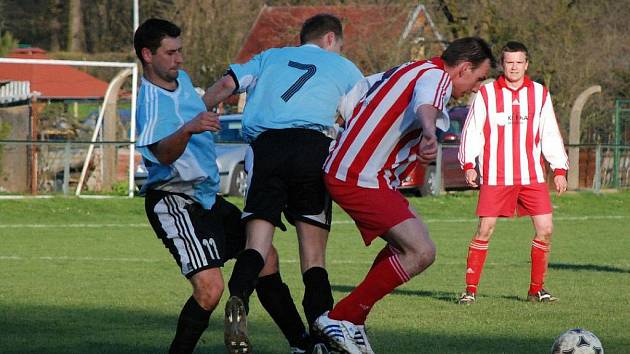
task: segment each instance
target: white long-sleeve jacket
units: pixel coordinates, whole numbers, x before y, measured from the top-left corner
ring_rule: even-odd
[[[464,128],[459,153],[459,159],[463,170],[475,168],[478,164],[482,184],[491,185],[523,185],[545,182],[544,166],[542,156],[550,163],[555,175],[566,175],[568,168],[568,160],[559,130],[550,95],[546,87],[525,77],[523,85],[516,91],[508,87],[503,76],[494,82],[482,86],[476,96],[469,112]]]

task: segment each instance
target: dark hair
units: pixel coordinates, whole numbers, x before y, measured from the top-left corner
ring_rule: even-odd
[[[461,62],[466,61],[471,62],[474,69],[480,65],[486,60],[490,60],[491,67],[496,67],[496,60],[493,55],[490,47],[488,43],[482,39],[477,37],[464,37],[456,40],[450,43],[446,50],[443,53],[441,57],[448,66],[455,66]]]
[[[316,39],[320,38],[329,32],[333,32],[337,38],[341,39],[343,36],[342,24],[339,18],[330,14],[318,14],[312,17],[311,17],[305,21],[300,32],[300,41],[302,45]]]
[[[167,36],[175,38],[180,36],[181,30],[178,26],[166,20],[153,18],[147,20],[139,26],[134,35],[134,46],[136,54],[140,61],[144,64],[144,61],[142,57],[142,49],[147,48],[151,50],[151,53],[155,54],[158,48],[160,47],[162,39]]]
[[[501,51],[501,64],[503,61],[504,53],[509,52],[511,53],[516,52],[521,52],[525,53],[526,61],[530,60],[529,59],[528,49],[527,48],[523,43],[514,41],[508,41],[504,46]]]

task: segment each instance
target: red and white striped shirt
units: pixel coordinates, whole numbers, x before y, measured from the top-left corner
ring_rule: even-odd
[[[366,188],[387,188],[396,189],[402,180],[416,165],[421,134],[421,124],[415,113],[421,105],[432,105],[443,113],[437,125],[442,129],[447,130],[449,123],[445,107],[450,97],[452,89],[451,79],[444,69],[444,63],[439,57],[429,60],[405,63],[386,72],[371,76],[359,82],[349,94],[355,98],[345,98],[342,102],[347,108],[340,107],[340,112],[351,112],[351,117],[347,120],[346,129],[338,138],[333,146],[324,166],[325,173],[342,181]]]
[[[550,95],[546,87],[525,77],[523,85],[518,89],[514,90],[508,87],[502,75],[494,82],[481,87],[474,100],[465,123],[459,151],[459,160],[464,170],[475,168],[478,161],[482,184],[491,185],[523,185],[546,182],[542,155],[549,162],[556,175],[565,175],[568,168],[568,160],[559,130]]]

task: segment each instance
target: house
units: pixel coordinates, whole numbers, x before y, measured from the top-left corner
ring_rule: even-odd
[[[344,45],[343,54],[353,61],[367,74],[384,70],[390,66],[412,59],[423,59],[441,54],[447,43],[435,26],[423,4],[411,7],[400,5],[337,5],[335,6],[265,6],[261,9],[240,50],[235,59],[236,63],[244,63],[260,52],[270,48],[292,45],[299,45],[299,33],[302,23],[310,17],[319,13],[328,13],[336,15],[342,20],[344,27]]]
[[[29,81],[31,91],[40,93],[39,99],[46,100],[92,100],[97,99],[101,100],[104,96],[108,86],[107,82],[98,79],[89,74],[71,66],[61,65],[0,63],[0,81],[8,80],[15,81]],[[30,47],[28,48],[17,48],[7,55],[8,58],[31,59],[50,59],[46,54],[45,50],[38,48]]]
[[[0,62],[0,82],[10,82],[4,90],[14,98],[0,98],[0,102],[24,98],[25,93],[29,96],[24,105],[28,111],[15,114],[16,107],[3,108],[0,130],[7,132],[5,137],[0,136],[0,140],[79,140],[91,135],[89,124],[82,125],[67,115],[70,111],[68,103],[72,104],[74,118],[78,118],[78,101],[92,101],[101,104],[110,84],[70,65],[36,64]],[[6,143],[0,166],[0,191],[23,192],[30,187],[32,194],[43,187],[44,191],[57,190],[59,172],[64,170],[65,152],[56,145],[44,145],[40,148],[31,146]],[[102,185],[109,186],[115,172],[113,165],[116,158],[114,145],[108,145],[102,149],[102,159],[107,166],[102,174],[108,178]],[[49,59],[45,50],[38,48],[17,48],[6,57],[14,59]],[[116,140],[117,118],[113,117],[104,119],[110,125],[103,129],[103,139],[109,141]],[[75,168],[83,163],[84,153],[76,146],[69,159],[70,168]],[[14,170],[24,170],[29,178],[16,177]],[[3,163],[13,167],[12,171],[8,168],[1,169]],[[60,102],[64,105],[47,105],[52,102]],[[110,111],[116,113],[115,104]]]

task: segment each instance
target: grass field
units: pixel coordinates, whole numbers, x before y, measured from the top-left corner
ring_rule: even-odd
[[[533,304],[524,302],[529,280],[529,250],[533,231],[529,219],[502,220],[497,227],[481,282],[477,305],[457,306],[454,301],[462,290],[467,247],[476,225],[474,210],[476,195],[467,193],[434,198],[409,198],[411,202],[425,218],[438,249],[438,258],[433,266],[376,305],[368,321],[370,339],[376,353],[548,353],[554,338],[563,331],[575,327],[587,328],[600,336],[607,354],[630,352],[630,192],[598,195],[588,193],[570,194],[554,199],[555,231],[547,286],[561,301],[553,304]],[[142,199],[59,199],[0,200],[0,353],[165,353],[172,336],[180,308],[189,296],[189,285],[146,223]],[[348,293],[363,277],[382,242],[364,248],[354,225],[346,214],[336,208],[328,252],[328,267],[336,301]],[[288,345],[256,299],[251,299],[250,330],[256,353],[288,353]],[[303,290],[297,262],[294,232],[280,233],[274,242],[280,251],[283,276],[299,304]],[[222,353],[222,310],[215,313],[196,353]],[[234,264],[230,261],[224,270],[228,275]]]

